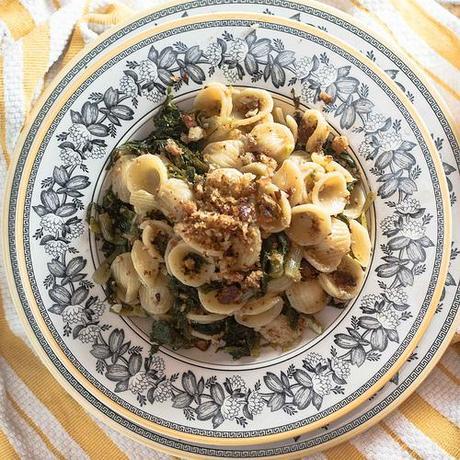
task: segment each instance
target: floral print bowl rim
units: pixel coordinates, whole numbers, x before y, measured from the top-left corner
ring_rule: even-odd
[[[127,353],[126,365],[117,363],[117,358],[113,364],[105,364],[105,378],[117,382],[115,391],[124,392],[128,390],[137,396],[138,405],[142,407],[148,398],[149,403],[171,401],[184,410],[184,416],[195,417],[201,422],[211,421],[213,430],[201,431],[194,428],[195,434],[181,436],[206,442],[216,442],[195,433],[204,433],[211,437],[218,438],[221,444],[253,442],[262,438],[248,437],[255,433],[246,430],[221,432],[216,429],[231,420],[243,428],[262,410],[268,407],[275,413],[283,408],[283,413],[292,416],[309,406],[318,410],[322,407],[324,396],[341,393],[350,373],[350,365],[360,367],[370,356],[375,361],[379,359],[379,351],[385,351],[390,342],[397,343],[399,338],[395,328],[412,317],[405,312],[409,307],[403,287],[413,285],[413,277],[423,275],[403,268],[393,272],[389,265],[395,264],[394,256],[390,256],[392,250],[408,249],[415,267],[427,258],[426,248],[435,247],[434,241],[443,243],[437,249],[437,257],[433,273],[439,272],[442,279],[445,275],[445,238],[449,234],[447,209],[438,210],[437,229],[437,239],[426,236],[424,230],[430,220],[423,217],[425,211],[411,195],[418,190],[415,181],[423,172],[417,169],[410,150],[424,146],[427,161],[436,159],[429,156],[425,141],[430,142],[428,136],[416,138],[419,144],[403,139],[399,133],[413,112],[410,107],[399,107],[407,117],[403,120],[382,119],[378,116],[370,117],[374,105],[368,98],[370,86],[378,87],[371,81],[357,91],[360,82],[354,77],[349,75],[351,66],[335,66],[329,61],[330,57],[324,52],[302,61],[302,71],[307,68],[306,78],[323,64],[323,72],[317,72],[304,97],[314,97],[319,87],[318,82],[335,88],[339,101],[345,94],[349,103],[340,102],[334,109],[342,130],[353,128],[357,115],[366,114],[364,127],[356,127],[356,133],[375,131],[377,139],[371,146],[370,158],[380,162],[378,169],[384,169],[393,162],[400,169],[384,177],[383,171],[376,174],[382,178],[379,192],[382,198],[387,198],[400,191],[400,200],[389,207],[399,207],[395,212],[403,214],[404,228],[396,228],[394,219],[388,219],[387,237],[402,232],[385,257],[391,258],[375,268],[382,278],[398,277],[397,282],[391,287],[382,288],[382,298],[367,299],[362,308],[365,315],[355,320],[348,334],[335,334],[335,344],[340,348],[350,350],[341,359],[332,351],[332,358],[327,361],[320,355],[311,352],[304,360],[303,368],[289,367],[287,373],[268,372],[263,379],[264,384],[254,382],[251,389],[238,375],[226,380],[227,385],[223,385],[209,377],[205,380],[196,378],[192,371],[182,372],[180,389],[173,385],[179,376],[171,375],[164,379],[164,361],[160,358],[145,361],[143,372],[141,352],[126,345],[123,329],[114,328],[103,337],[104,325],[98,323],[101,313],[101,304],[87,295],[90,285],[86,284],[82,271],[86,263],[82,256],[69,257],[68,262],[52,263],[65,253],[73,254],[66,240],[52,235],[61,232],[72,237],[79,236],[81,222],[73,217],[65,221],[56,219],[75,215],[80,191],[87,188],[89,180],[83,175],[72,176],[69,171],[74,172],[77,165],[65,164],[77,158],[69,154],[69,149],[81,154],[86,147],[90,159],[97,160],[103,154],[106,143],[97,138],[108,136],[115,129],[113,125],[104,125],[98,118],[97,103],[104,101],[105,109],[119,122],[133,119],[134,110],[119,102],[129,96],[135,109],[138,101],[134,94],[128,95],[129,87],[125,77],[130,77],[136,83],[148,80],[146,99],[154,99],[161,84],[154,81],[161,71],[166,71],[180,61],[171,57],[182,53],[186,56],[178,70],[185,65],[190,79],[200,85],[206,78],[204,71],[196,64],[204,54],[196,45],[188,47],[182,43],[174,53],[172,46],[165,46],[159,54],[153,45],[148,53],[148,60],[125,62],[131,73],[124,73],[122,80],[126,89],[115,91],[110,87],[103,93],[93,92],[89,100],[79,106],[81,110],[72,110],[68,113],[71,124],[68,130],[57,134],[56,140],[60,142],[63,166],[56,166],[50,178],[44,177],[41,184],[40,201],[32,209],[38,216],[39,227],[37,236],[45,253],[52,258],[49,281],[43,280],[49,297],[55,303],[48,311],[61,316],[73,339],[83,343],[90,343],[92,355],[100,362],[113,357],[116,349],[118,356]],[[295,52],[283,48],[282,40],[274,39],[270,47],[270,53],[266,52],[268,38],[258,38],[256,31],[249,29],[254,21],[262,25],[260,33],[267,31],[272,27],[286,34],[302,33],[325,46],[331,39],[323,33],[286,21],[269,19],[256,15],[248,15],[247,20],[229,19],[232,15],[220,15],[226,19],[215,19],[215,25],[222,27],[245,27],[250,30],[245,39],[236,40],[225,30],[220,31],[224,40],[238,44],[246,55],[252,54],[254,59],[244,63],[221,69],[223,72],[237,69],[229,74],[240,78],[240,73],[246,71],[256,78],[267,80],[276,88],[284,87],[286,80],[285,66],[294,74]],[[276,431],[265,428],[258,433],[265,440],[280,439],[327,422],[328,415],[303,427],[300,421],[296,426],[281,427]],[[383,86],[386,79],[351,54],[346,57],[362,68]],[[52,190],[56,184],[66,189],[65,194],[78,200],[72,204],[60,202],[56,197],[59,189]],[[434,161],[436,172],[433,178],[433,187],[443,191],[441,197],[445,206],[445,186]],[[185,27],[181,32],[185,33],[187,24],[198,25],[188,18],[168,27]],[[258,59],[269,57],[265,64],[265,75],[260,75],[257,69]],[[78,287],[70,292],[64,286],[62,278],[67,279],[65,284],[76,282]],[[166,434],[174,432],[166,427],[156,425],[156,429]],[[332,391],[331,377],[337,378],[336,392]],[[391,376],[386,373],[377,379],[381,384]],[[432,302],[424,311],[428,317],[433,308]],[[416,132],[422,125],[419,121],[411,127]],[[72,329],[70,325],[75,324],[75,317],[83,322]],[[336,53],[347,47],[333,45]],[[364,149],[368,149],[370,144],[364,135]],[[208,71],[217,66],[208,60]],[[417,323],[417,337],[424,330]],[[209,26],[214,23],[208,18],[202,20]],[[244,439],[228,439],[229,434]],[[89,79],[91,84],[98,76],[92,75]],[[206,403],[202,402],[201,395],[209,399]],[[32,196],[29,186],[26,199]],[[238,50],[235,46],[236,54],[233,59],[238,60]],[[413,335],[407,343],[414,345]],[[382,157],[390,148],[393,153]],[[144,420],[130,415],[142,424]],[[88,320],[80,320],[83,312]],[[370,337],[370,342],[364,338],[363,333]],[[138,67],[140,75],[132,71]],[[259,391],[262,384],[266,392]],[[343,409],[348,410],[351,405],[346,405]],[[364,345],[371,347],[366,352]],[[124,50],[128,55],[132,50]],[[356,92],[355,98],[349,96]],[[355,405],[360,401],[356,398]]]

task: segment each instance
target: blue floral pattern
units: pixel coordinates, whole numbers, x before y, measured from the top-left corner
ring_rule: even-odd
[[[399,343],[398,327],[409,318],[407,286],[412,286],[416,277],[424,273],[427,253],[434,245],[425,231],[432,218],[417,199],[417,183],[421,170],[411,152],[416,145],[401,134],[401,121],[376,112],[367,87],[351,74],[351,66],[336,67],[326,52],[316,56],[298,56],[293,50],[286,50],[281,39],[260,38],[254,29],[244,38],[236,38],[227,32],[203,49],[179,42],[160,50],[152,46],[144,60],[127,62],[118,87],[110,87],[91,95],[78,111],[70,110],[70,127],[58,135],[60,165],[54,167],[53,175],[43,180],[40,201],[32,208],[40,218],[40,225],[34,235],[50,258],[44,284],[53,303],[48,311],[61,316],[64,323],[64,335],[88,344],[96,363],[96,370],[112,382],[115,393],[132,392],[140,405],[168,403],[182,412],[188,420],[209,421],[215,429],[227,421],[243,426],[267,410],[292,415],[312,405],[318,412],[330,394],[343,394],[351,373],[368,361],[378,361],[390,342]],[[360,306],[363,315],[352,317],[347,333],[336,334],[328,357],[309,352],[298,367],[292,365],[278,373],[268,372],[251,388],[239,374],[219,382],[216,376],[205,379],[191,371],[167,375],[163,358],[158,355],[150,356],[147,351],[126,341],[123,329],[114,329],[100,320],[106,304],[90,293],[94,286],[85,270],[87,263],[71,242],[81,235],[84,229],[81,217],[83,191],[90,186],[87,161],[108,155],[106,139],[116,136],[117,128],[133,118],[140,99],[156,102],[162,101],[167,84],[175,77],[176,89],[191,84],[200,85],[220,71],[229,83],[236,83],[249,75],[253,83],[262,80],[276,87],[292,86],[299,90],[303,102],[310,105],[318,102],[322,91],[332,96],[332,103],[325,109],[338,121],[342,129],[352,129],[363,136],[358,155],[372,163],[372,173],[380,184],[377,193],[394,212],[379,223],[388,242],[381,248],[384,253],[383,263],[375,268],[381,291],[364,297]]]

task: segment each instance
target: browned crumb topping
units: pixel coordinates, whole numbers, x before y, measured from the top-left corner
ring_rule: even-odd
[[[298,125],[298,142],[304,145],[311,136],[316,128],[316,125],[311,125],[307,120],[304,116],[300,121]]]
[[[183,260],[184,267],[189,271],[194,271],[196,267],[196,265],[195,261],[192,257],[188,257]]]
[[[300,268],[301,278],[302,281],[305,281],[316,278],[318,277],[318,273],[317,270],[304,259],[302,259]]]
[[[333,150],[337,154],[347,150],[349,146],[348,140],[346,136],[335,136],[331,143],[331,146]]]
[[[184,153],[182,149],[174,140],[169,138],[166,143],[165,146],[165,150],[170,154],[173,156],[179,156],[184,154],[182,153]]]
[[[196,119],[196,117],[194,113],[182,113],[181,116],[182,120],[187,128],[190,128],[198,126]]]
[[[321,91],[319,95],[319,99],[325,103],[325,104],[329,104],[332,102],[333,98],[331,95],[323,91]]]

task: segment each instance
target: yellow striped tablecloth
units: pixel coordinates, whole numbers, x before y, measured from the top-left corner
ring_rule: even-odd
[[[68,458],[123,459],[166,458],[166,456],[133,441],[109,428],[85,412],[58,384],[33,353],[17,317],[8,292],[4,269],[0,266],[0,459],[37,459]],[[32,0],[0,0],[0,194],[19,134],[31,107],[49,79],[82,48],[99,34],[126,17],[135,9],[150,7],[161,2],[134,1]],[[344,460],[394,458],[422,458],[431,459],[460,458],[460,343],[448,349],[441,361],[420,388],[386,419],[366,432],[338,446],[311,457]],[[424,70],[446,100],[456,120],[460,121],[460,21],[432,0],[327,0],[328,4],[338,7],[370,25],[372,29],[387,35],[403,49],[411,60]]]

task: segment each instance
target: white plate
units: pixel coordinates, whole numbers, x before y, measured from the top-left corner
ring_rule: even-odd
[[[350,411],[392,376],[419,339],[442,291],[436,283],[445,277],[449,250],[449,216],[447,188],[427,130],[395,85],[369,61],[321,31],[267,16],[224,16],[182,20],[132,38],[93,62],[76,80],[62,78],[51,97],[39,109],[25,137],[12,181],[9,222],[11,259],[15,285],[41,354],[60,372],[85,404],[99,402],[99,410],[161,433],[212,444],[242,444],[279,440],[319,427]],[[183,96],[210,79],[266,88],[288,98],[292,84],[308,104],[314,103],[319,88],[337,92],[337,100],[327,118],[338,131],[346,133],[372,188],[380,192],[375,205],[376,224],[384,230],[375,233],[375,253],[367,281],[356,302],[352,303],[320,338],[280,356],[264,356],[254,362],[223,363],[220,357],[205,356],[198,361],[196,356],[162,350],[149,365],[164,379],[150,382],[140,366],[149,353],[145,338],[133,325],[106,311],[101,303],[87,305],[90,293],[101,298],[101,290],[79,276],[90,256],[95,256],[80,222],[67,220],[84,215],[77,207],[87,205],[100,186],[100,175],[107,152],[125,137],[139,130],[161,96],[157,86],[166,72],[175,73],[184,68],[191,80],[177,92]],[[101,106],[109,109],[122,125],[117,128],[110,124]],[[80,151],[87,142],[93,144],[84,161],[70,149]],[[150,89],[137,94],[137,83],[153,83]],[[79,309],[65,309],[77,302],[87,314],[84,318]],[[238,388],[243,395],[237,399],[230,393]],[[48,261],[48,270],[43,270],[43,260]],[[60,151],[60,162],[56,163],[56,151]]]

